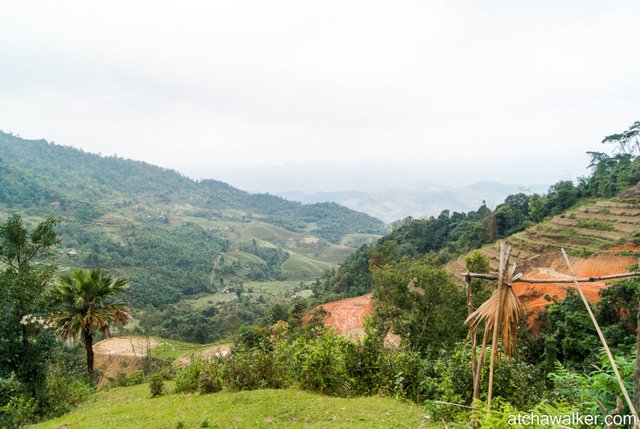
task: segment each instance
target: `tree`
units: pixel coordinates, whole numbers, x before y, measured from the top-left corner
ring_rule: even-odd
[[[618,152],[623,155],[633,155],[634,152],[640,154],[640,141],[637,139],[640,135],[640,121],[635,121],[629,128],[629,129],[619,134],[613,134],[605,137],[602,141],[603,144],[613,144],[618,146]]]
[[[50,218],[40,223],[36,228],[29,232],[21,217],[16,214],[0,225],[0,266],[3,270],[0,274],[0,305],[2,317],[0,319],[0,378],[10,376],[12,372],[26,388],[32,396],[36,396],[45,379],[47,357],[52,347],[53,337],[46,329],[47,304],[45,290],[53,276],[54,268],[50,263],[53,257],[51,249],[57,242],[54,228],[56,221]]]
[[[454,282],[450,275],[428,258],[411,260],[405,258],[398,263],[389,264],[374,270],[374,297],[376,301],[376,316],[406,341],[411,349],[425,355],[434,355],[442,349],[453,346],[455,342],[463,338],[465,334],[463,324],[467,311],[464,293]]]
[[[85,347],[87,358],[87,369],[90,380],[94,381],[94,362],[93,341],[96,330],[102,331],[106,336],[110,334],[109,328],[113,324],[125,324],[132,319],[129,312],[122,302],[115,300],[115,296],[125,290],[127,286],[127,280],[123,278],[114,278],[98,269],[77,269],[66,275],[60,277],[57,287],[52,291],[52,299],[59,310],[51,317],[57,326],[60,336],[68,339],[80,337]]]

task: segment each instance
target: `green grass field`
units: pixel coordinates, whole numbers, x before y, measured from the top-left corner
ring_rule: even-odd
[[[283,271],[292,279],[309,280],[313,279],[323,274],[325,270],[332,268],[331,264],[312,259],[302,255],[292,252],[290,252],[289,258],[283,262],[281,266]]]
[[[285,390],[265,390],[234,392],[223,392],[206,395],[169,394],[158,398],[150,399],[148,385],[144,384],[126,388],[116,388],[99,392],[70,414],[30,427],[56,429],[64,425],[70,429],[139,428],[173,429],[177,427],[190,428],[208,427],[213,428],[411,428],[440,427],[429,425],[422,408],[414,404],[402,402],[392,398],[368,397],[346,399],[326,396],[291,389]]]
[[[272,280],[266,281],[251,281],[243,283],[244,289],[243,296],[248,296],[257,297],[261,295],[267,298],[283,298],[293,295],[295,288],[299,286],[300,280],[286,280],[282,281]],[[199,311],[216,304],[219,302],[227,302],[237,300],[236,293],[214,293],[200,296],[197,298],[184,299],[182,302],[189,305],[194,309]]]

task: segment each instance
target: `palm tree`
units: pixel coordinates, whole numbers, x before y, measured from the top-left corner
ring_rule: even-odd
[[[87,358],[87,369],[90,380],[94,381],[94,363],[93,340],[95,331],[99,330],[106,335],[110,335],[109,328],[112,324],[125,324],[131,320],[130,314],[124,303],[115,300],[115,295],[124,291],[127,287],[127,281],[124,277],[114,279],[111,275],[103,273],[100,269],[75,269],[70,274],[61,276],[56,287],[52,293],[52,299],[59,310],[51,317],[58,328],[58,334],[65,339],[74,339],[80,337],[85,347]]]

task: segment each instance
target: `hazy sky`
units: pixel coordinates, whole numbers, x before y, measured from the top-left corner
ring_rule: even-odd
[[[3,1],[0,5],[0,129],[108,155],[114,154],[173,168],[193,177],[217,178],[249,190],[278,191],[287,189],[338,190],[394,186],[421,180],[458,185],[489,179],[515,183],[548,183],[586,173],[586,150],[602,150],[601,137],[623,130],[640,117],[640,1],[624,1],[426,1],[305,1],[32,1]]]

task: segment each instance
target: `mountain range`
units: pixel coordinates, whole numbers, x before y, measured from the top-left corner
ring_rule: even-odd
[[[387,223],[391,223],[408,217],[419,218],[438,215],[444,210],[463,212],[475,210],[484,203],[489,207],[493,208],[504,201],[506,196],[522,192],[527,194],[547,192],[549,185],[531,185],[527,186],[511,184],[506,184],[490,181],[480,181],[467,186],[458,188],[421,182],[406,186],[376,191],[356,191],[322,192],[308,193],[297,191],[290,191],[278,193],[282,197],[304,203],[334,202],[358,211],[366,213]]]

